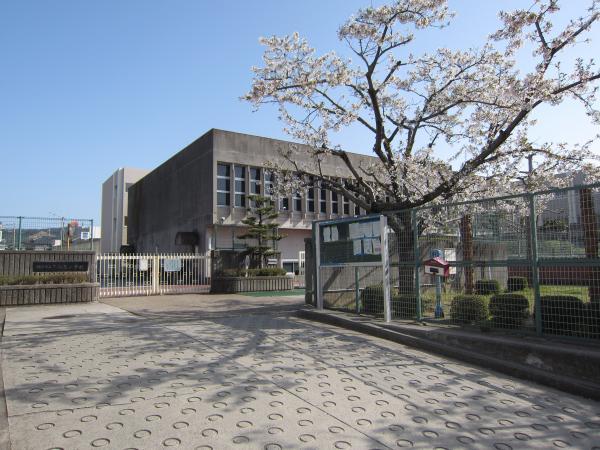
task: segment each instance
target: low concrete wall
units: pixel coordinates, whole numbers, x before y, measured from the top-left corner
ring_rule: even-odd
[[[54,251],[46,252],[24,251],[0,251],[0,276],[16,276],[29,275],[33,274],[33,262],[88,262],[88,268],[87,275],[90,282],[95,281],[96,265],[96,261],[95,252],[83,252]]]
[[[55,285],[51,284],[7,286],[0,286],[0,306],[35,305],[39,304],[72,303],[89,302],[96,301],[98,297],[99,284],[95,283],[84,283],[82,284],[59,284]]]
[[[244,292],[267,291],[272,291],[289,290],[293,289],[293,278],[289,277],[227,277],[219,278],[215,277],[211,282],[211,293],[235,293]]]

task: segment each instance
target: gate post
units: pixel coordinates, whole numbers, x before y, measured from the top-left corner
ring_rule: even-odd
[[[158,294],[160,281],[160,259],[158,255],[153,255],[152,261],[152,294]]]
[[[420,257],[419,238],[417,217],[416,216],[417,211],[414,207],[411,211],[411,224],[413,235],[414,268],[415,272],[414,276],[415,284],[416,310],[416,314],[418,322],[422,321],[422,307],[421,303],[420,280]]]
[[[389,255],[387,218],[385,215],[381,215],[380,220],[382,256],[383,287],[384,321],[388,324],[391,320],[391,293],[390,270],[390,264]]]
[[[542,335],[542,318],[540,289],[539,278],[539,260],[538,253],[537,230],[537,214],[535,200],[535,194],[530,194],[529,197],[530,232],[531,248],[531,255],[528,255],[530,259],[530,265],[532,272],[532,281],[534,293],[535,328],[538,335]]]
[[[321,286],[320,265],[320,227],[318,222],[314,222],[313,225],[314,247],[315,251],[314,250],[315,270],[314,275],[315,289],[314,289],[316,301],[316,306],[318,310],[323,310],[323,299]]]

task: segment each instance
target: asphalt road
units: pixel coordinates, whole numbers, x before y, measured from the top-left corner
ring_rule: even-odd
[[[297,319],[291,313],[302,304],[299,298],[256,298],[237,296],[174,296],[110,300],[110,304],[60,305],[8,309],[1,349],[12,449],[91,448],[280,449],[284,448],[359,449],[416,448],[488,448],[501,450],[529,448],[563,448],[600,449],[600,404],[358,333]]]

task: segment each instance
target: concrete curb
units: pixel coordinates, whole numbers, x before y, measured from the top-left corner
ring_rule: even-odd
[[[337,326],[424,350],[430,352],[450,357],[502,373],[538,383],[573,394],[600,401],[600,384],[592,383],[587,381],[564,376],[546,371],[527,365],[492,357],[488,355],[449,345],[423,337],[415,336],[375,324],[357,321],[335,314],[308,309],[302,309],[295,313],[298,317]]]
[[[2,361],[2,349],[0,346],[0,450],[11,450],[8,419],[8,414],[4,389]],[[0,343],[2,339],[5,319],[5,308],[0,308]]]

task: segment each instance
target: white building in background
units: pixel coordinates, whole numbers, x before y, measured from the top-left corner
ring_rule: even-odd
[[[127,233],[128,219],[127,215],[128,205],[128,188],[150,172],[144,169],[130,168],[126,167],[117,170],[102,184],[102,190],[101,229],[102,229],[101,244],[101,250],[103,253],[112,252],[119,252],[121,245],[127,244]]]

